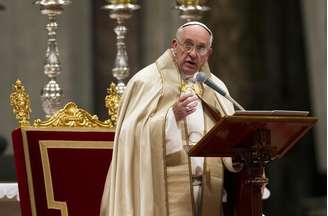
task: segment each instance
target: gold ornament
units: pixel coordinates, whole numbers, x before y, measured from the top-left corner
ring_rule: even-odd
[[[95,115],[91,115],[86,111],[82,109],[78,108],[76,104],[72,102],[70,102],[65,105],[65,107],[57,112],[51,117],[47,120],[46,121],[42,121],[38,119],[34,121],[34,127],[39,127],[37,128],[44,127],[88,127],[93,128],[98,127],[107,128],[111,128],[114,126],[108,121],[104,121],[106,122],[99,121],[97,116]]]
[[[189,85],[186,81],[183,80],[181,84],[180,89],[181,92],[186,93],[192,91],[198,95],[201,96],[203,95],[203,88],[201,84],[197,82],[192,84],[193,85]]]
[[[30,120],[30,114],[31,112],[29,95],[26,93],[25,88],[20,80],[17,80],[15,84],[16,85],[12,85],[12,92],[10,96],[10,105],[12,106],[13,112],[14,113],[16,114],[16,118],[19,122],[20,127],[30,126],[29,118]]]
[[[183,80],[180,87],[180,91],[184,93],[188,92],[190,88],[188,84],[184,81]]]
[[[115,128],[117,122],[118,108],[121,97],[120,93],[119,95],[117,89],[116,84],[112,83],[111,83],[109,88],[107,88],[107,95],[105,98],[105,105],[108,110],[109,119]]]

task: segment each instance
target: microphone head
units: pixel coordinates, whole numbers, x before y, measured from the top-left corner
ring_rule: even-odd
[[[207,75],[203,72],[199,72],[197,73],[195,78],[197,82],[202,82],[202,83],[206,81],[208,79]]]

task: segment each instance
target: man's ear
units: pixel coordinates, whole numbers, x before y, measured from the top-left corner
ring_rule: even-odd
[[[171,43],[171,48],[175,49],[176,48],[178,43],[177,44],[177,39],[173,39]]]
[[[208,50],[208,57],[210,57],[211,56],[213,51],[213,50],[211,46]]]

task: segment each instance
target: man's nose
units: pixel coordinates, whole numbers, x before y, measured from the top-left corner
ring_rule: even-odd
[[[192,56],[194,59],[197,55],[196,47],[193,47],[190,51],[189,53],[191,57]]]

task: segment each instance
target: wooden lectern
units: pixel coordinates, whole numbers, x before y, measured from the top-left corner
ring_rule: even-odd
[[[307,117],[308,112],[290,111],[243,111],[231,116],[222,117],[210,131],[194,146],[188,152],[189,156],[216,157],[238,157],[244,163],[244,167],[241,173],[241,181],[234,191],[232,208],[228,215],[241,216],[262,216],[262,202],[261,191],[262,187],[268,183],[268,179],[264,176],[264,167],[271,161],[281,157],[314,125],[317,119],[313,117]]]

